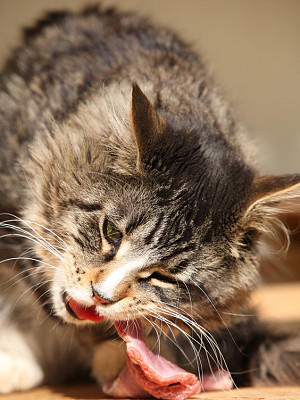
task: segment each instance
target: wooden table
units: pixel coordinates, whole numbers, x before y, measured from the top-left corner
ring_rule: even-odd
[[[300,332],[300,283],[295,284],[275,285],[266,286],[257,291],[253,297],[253,302],[258,305],[261,317],[267,320],[280,322],[297,324],[299,321],[299,334]],[[42,387],[31,391],[0,396],[1,400],[92,400],[107,399],[107,397],[100,392],[96,385],[90,384],[84,385],[74,385],[55,387]],[[249,388],[237,389],[226,392],[215,392],[203,393],[193,397],[205,400],[228,400],[232,399],[249,400],[289,400],[300,399],[300,381],[298,387]]]

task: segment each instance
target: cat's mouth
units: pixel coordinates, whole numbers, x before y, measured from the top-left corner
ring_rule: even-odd
[[[98,314],[97,310],[95,305],[91,306],[86,306],[82,304],[78,303],[78,302],[71,298],[65,293],[63,295],[63,299],[66,309],[72,317],[73,317],[80,320],[89,320],[93,322],[98,322],[103,321],[105,317]]]
[[[176,366],[159,355],[152,352],[145,343],[143,337],[141,324],[138,320],[130,321],[115,321],[114,324],[119,337],[125,341],[127,348],[127,363],[115,379],[104,384],[102,389],[108,394],[114,397],[149,397],[149,394],[157,398],[182,400],[191,395],[199,392],[201,387],[199,380],[196,376]],[[79,303],[65,293],[62,296],[66,309],[72,316],[80,320],[89,320],[95,322],[102,321],[105,317],[98,314],[95,305],[91,306],[85,306]]]
[[[182,400],[201,391],[201,384],[197,376],[182,369],[169,361],[159,354],[153,353],[145,342],[141,322],[137,320],[130,321],[114,321],[115,328],[121,339],[125,341],[127,350],[127,361],[120,373],[115,379],[104,382],[102,389],[108,394],[114,397],[148,397],[151,395],[157,398]],[[84,306],[73,299],[66,294],[62,295],[67,310],[72,316],[80,320],[89,320],[95,322],[103,321],[105,317],[98,314],[96,310],[96,306]],[[215,387],[223,389],[228,389],[232,386],[230,375],[226,372],[220,371],[217,381],[213,375]],[[209,374],[208,378],[203,378],[202,385],[209,387],[211,379]]]

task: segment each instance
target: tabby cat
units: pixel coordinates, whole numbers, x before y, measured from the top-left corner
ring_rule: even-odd
[[[228,106],[208,76],[199,56],[170,30],[154,26],[136,14],[90,8],[78,13],[52,13],[25,32],[23,46],[15,50],[3,69],[0,82],[0,208],[1,212],[0,317],[0,393],[29,389],[43,383],[54,384],[92,374],[101,385],[117,376],[123,367],[126,356],[126,346],[117,336],[114,321],[140,320],[149,344],[173,363],[199,376],[225,370],[230,372],[234,385],[295,384],[300,382],[300,337],[272,332],[258,320],[248,305],[249,295],[257,283],[260,257],[269,236],[288,239],[288,230],[284,223],[287,215],[299,211],[300,175],[259,176],[253,161],[253,154],[240,126],[234,120]]]

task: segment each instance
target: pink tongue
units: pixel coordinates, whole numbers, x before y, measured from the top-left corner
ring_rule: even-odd
[[[189,373],[168,361],[161,356],[152,352],[147,346],[142,337],[142,330],[138,321],[134,321],[130,323],[119,321],[114,323],[119,335],[127,344],[127,368],[124,369],[116,380],[103,388],[107,394],[114,396],[146,397],[150,394],[155,397],[163,399],[167,399],[182,400],[192,395],[200,392],[201,386],[200,382],[194,374]]]
[[[86,319],[95,322],[103,321],[104,317],[99,315],[96,311],[95,306],[87,307],[79,303],[72,299],[70,299],[68,303],[70,307],[74,312],[80,319]]]

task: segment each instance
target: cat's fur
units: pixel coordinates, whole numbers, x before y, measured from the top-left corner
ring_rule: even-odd
[[[92,371],[99,382],[115,376],[124,363],[124,347],[115,341],[109,341],[115,334],[110,322],[118,319],[141,318],[147,326],[150,318],[159,329],[161,318],[169,320],[170,326],[189,331],[193,328],[202,336],[211,360],[204,349],[199,352],[203,370],[226,364],[216,354],[217,343],[236,384],[300,383],[300,341],[298,337],[272,335],[252,316],[237,317],[239,313],[248,313],[247,296],[257,282],[260,245],[265,235],[287,236],[283,215],[299,210],[300,176],[258,177],[243,132],[233,119],[229,109],[209,78],[199,57],[183,42],[169,30],[155,27],[136,15],[90,9],[78,14],[54,13],[25,33],[24,46],[16,50],[4,68],[0,84],[0,204],[3,236],[0,241],[1,259],[9,259],[1,264],[0,321],[0,392],[26,389],[43,382],[54,383]],[[91,325],[74,318],[67,310],[63,301],[64,293],[89,306],[93,304],[91,283],[112,303],[99,306],[99,312],[111,321]],[[117,249],[104,238],[103,224],[106,217],[123,233],[121,245]],[[190,365],[171,342],[164,350],[169,358],[186,368],[197,372],[197,362]],[[191,343],[180,333],[176,339],[190,360],[194,358]],[[215,339],[215,345],[205,334],[208,330]]]

